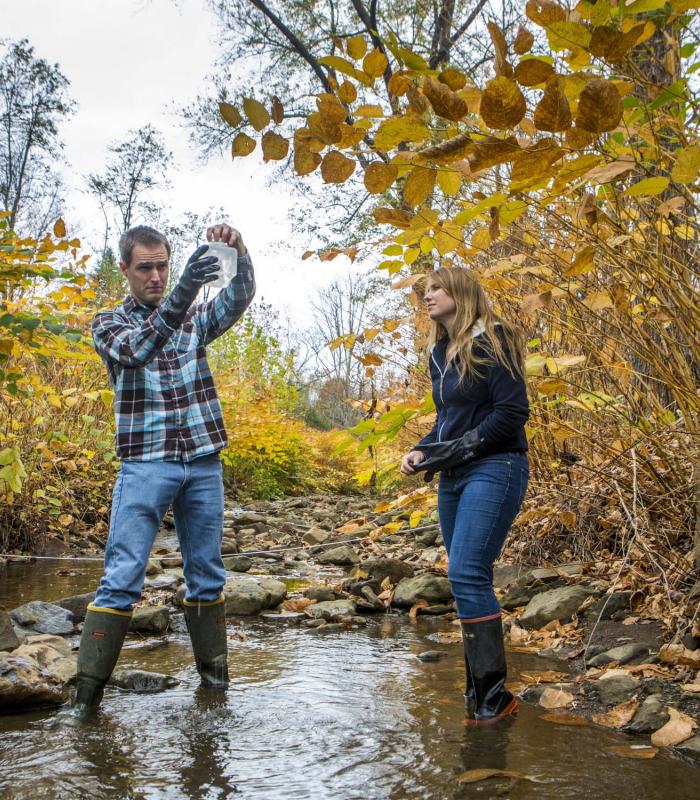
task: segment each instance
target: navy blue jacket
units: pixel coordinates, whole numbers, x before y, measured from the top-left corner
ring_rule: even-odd
[[[447,365],[446,354],[448,341],[446,337],[436,343],[430,355],[430,369],[433,399],[436,407],[436,421],[431,431],[419,443],[426,444],[454,439],[475,428],[482,442],[479,452],[479,457],[496,453],[518,450],[524,452],[528,449],[524,426],[529,416],[529,406],[524,378],[520,377],[513,378],[508,369],[491,358],[489,363],[478,367],[479,376],[468,377],[461,383],[454,359]],[[489,356],[488,339],[482,335],[476,335],[473,341],[474,354],[481,358]],[[501,341],[507,358],[511,357],[505,339],[501,336]]]

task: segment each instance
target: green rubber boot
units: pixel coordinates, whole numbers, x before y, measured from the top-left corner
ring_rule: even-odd
[[[224,597],[222,596],[219,600],[211,602],[184,601],[184,614],[191,640],[197,669],[202,681],[202,685],[221,688],[227,686],[229,681],[227,662],[227,644]]]
[[[117,660],[132,617],[131,612],[95,607],[89,604],[82,632],[78,657],[76,689],[72,705],[72,716],[81,719],[87,719],[97,709],[102,699],[105,686],[111,675]]]

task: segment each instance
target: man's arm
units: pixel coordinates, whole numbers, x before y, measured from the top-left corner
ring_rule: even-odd
[[[98,313],[94,318],[92,324],[92,334],[96,351],[103,359],[117,362],[125,367],[140,367],[150,362],[166,344],[176,329],[168,324],[158,308],[140,325],[136,326],[118,316],[112,311]]]

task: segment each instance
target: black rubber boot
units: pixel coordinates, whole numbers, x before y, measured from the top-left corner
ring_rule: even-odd
[[[102,699],[105,686],[110,677],[118,659],[132,616],[131,612],[100,608],[89,605],[87,611],[81,637],[77,667],[76,689],[72,705],[71,716],[83,720],[96,711]]]
[[[493,721],[516,712],[518,703],[512,694],[505,687],[505,683],[507,671],[501,619],[498,615],[470,620],[462,620],[463,643],[468,676],[474,693],[470,699],[469,688],[465,697],[468,715],[474,724]]]
[[[191,640],[197,669],[201,677],[202,685],[221,688],[227,686],[229,681],[227,662],[227,643],[224,600],[223,596],[210,604],[184,600],[184,614]]]

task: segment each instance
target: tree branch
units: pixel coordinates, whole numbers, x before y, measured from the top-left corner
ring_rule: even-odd
[[[439,40],[439,47],[431,56],[429,63],[430,69],[435,69],[441,63],[448,61],[451,50],[453,46],[471,25],[475,20],[485,4],[487,0],[478,0],[477,4],[465,21],[450,37],[449,30],[452,24],[452,15],[455,6],[449,2],[444,3],[440,16],[436,24],[442,28]],[[437,39],[437,30],[435,39]]]

